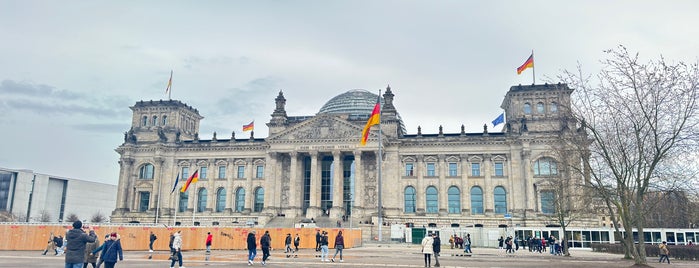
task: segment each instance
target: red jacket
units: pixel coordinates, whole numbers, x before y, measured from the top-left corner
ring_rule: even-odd
[[[212,236],[213,235],[209,234],[206,239],[206,245],[211,245],[212,241]]]

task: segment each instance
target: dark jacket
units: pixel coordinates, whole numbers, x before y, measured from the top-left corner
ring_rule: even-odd
[[[294,238],[294,244],[295,246],[299,246],[300,242],[300,237],[298,236]]]
[[[342,246],[344,249],[344,237],[342,235],[338,235],[337,237],[336,235],[335,242],[335,247],[337,248],[338,246]]]
[[[319,243],[321,242],[321,238],[322,236],[319,231],[318,233],[317,231],[316,236],[316,242]]]
[[[256,249],[257,246],[256,241],[255,234],[251,233],[249,233],[247,239],[247,246],[248,250]]]
[[[440,252],[441,250],[441,240],[438,235],[433,238],[433,252],[436,254]]]
[[[323,246],[327,246],[329,244],[328,239],[329,238],[325,235],[323,235],[322,237],[321,235],[320,245]]]
[[[157,236],[155,234],[151,233],[149,238],[150,242],[154,242],[157,238]]]
[[[86,243],[90,242],[94,242],[96,238],[94,231],[90,231],[88,235],[81,229],[72,229],[67,232],[66,237],[67,241],[66,248],[66,252],[65,263],[84,263],[84,255],[85,251]]]
[[[269,234],[265,233],[261,238],[260,242],[261,246],[261,248],[270,248],[271,240],[271,236],[270,238]]]
[[[97,255],[91,253],[98,247],[99,247],[100,243],[98,239],[96,239],[95,242],[90,242],[86,244],[85,253],[85,259],[84,263],[96,263],[97,261]]]
[[[292,239],[290,235],[287,235],[285,239],[285,245],[291,245],[292,241]]]
[[[117,261],[117,254],[119,259],[119,260],[123,260],[123,254],[121,245],[120,240],[114,240],[108,239],[103,245],[102,253],[101,258],[102,259],[106,262],[111,262],[116,263]]]

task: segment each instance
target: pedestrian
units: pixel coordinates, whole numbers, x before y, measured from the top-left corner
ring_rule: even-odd
[[[660,256],[659,263],[661,263],[664,261],[662,260],[667,260],[667,263],[670,264],[669,255],[669,249],[667,248],[666,241],[662,241],[662,244],[659,245],[659,254]]]
[[[499,249],[503,249],[504,247],[504,238],[501,236],[498,240],[498,245]]]
[[[103,244],[94,249],[91,253],[92,255],[96,256],[101,252],[104,246],[104,243],[101,243]],[[101,266],[104,262],[104,260],[101,255],[98,257],[97,257],[97,261],[96,268],[100,268]],[[109,233],[105,235],[105,242],[110,239],[110,235]]]
[[[519,247],[520,240],[517,235],[516,237],[515,235],[514,239],[515,251],[518,251]]]
[[[298,256],[298,248],[300,244],[300,237],[298,233],[297,233],[295,238],[294,239],[294,246],[295,248],[294,255],[295,253],[294,258],[297,258]]]
[[[465,250],[463,251],[466,253],[472,253],[471,246],[471,241],[470,234],[467,234],[467,235],[464,239]]]
[[[425,266],[423,267],[430,267],[431,265],[431,256],[433,253],[433,239],[431,235],[426,235],[421,242],[422,248],[420,252],[424,254],[424,258]]]
[[[84,259],[83,268],[87,268],[88,264],[92,264],[92,267],[95,268],[98,266],[96,264],[97,260],[97,256],[91,252],[97,249],[100,245],[99,239],[95,239],[95,241],[93,242],[88,242],[86,245],[84,253],[85,255]]]
[[[55,254],[56,256],[64,254],[63,253],[63,247],[64,241],[62,236],[61,235],[57,235],[59,236],[54,237],[54,243],[56,248],[55,250]]]
[[[335,262],[335,258],[339,251],[340,257],[340,262],[343,262],[343,256],[344,242],[344,238],[342,232],[343,231],[339,231],[335,239],[335,247],[336,251],[334,255],[331,260],[333,262]]]
[[[257,244],[255,235],[255,231],[254,230],[249,233],[248,234],[247,239],[248,259],[248,265],[252,265],[257,252],[256,253]]]
[[[317,230],[316,237],[316,252],[320,251],[321,246],[320,245],[322,235],[321,234],[320,230]]]
[[[171,253],[174,252],[173,246],[174,238],[174,234],[175,233],[171,232],[169,238],[169,246]]]
[[[439,254],[441,251],[441,241],[438,234],[437,232],[433,233],[433,251],[434,255],[435,263],[434,267],[440,267],[440,264],[438,258]]]
[[[158,238],[157,237],[153,232],[154,231],[150,231],[149,240],[149,252],[153,252],[153,245],[154,241]]]
[[[512,237],[507,237],[505,241],[506,253],[514,253],[513,246],[513,241]]]
[[[266,264],[266,262],[270,255],[271,242],[271,238],[269,234],[269,231],[265,231],[263,235],[260,240],[260,244],[263,254],[262,261],[261,263],[264,267]]]
[[[180,268],[184,268],[183,264],[182,253],[181,255],[182,246],[183,242],[180,229],[178,231],[173,234],[172,251],[171,259],[171,263],[170,268],[174,268],[175,262],[178,262],[178,264]]]
[[[555,253],[555,249],[554,245],[556,241],[556,240],[555,236],[552,235],[551,234],[547,240],[547,244],[549,245],[549,250],[550,254],[554,255]]]
[[[454,236],[452,235],[450,235],[449,241],[450,247],[450,249],[454,249]]]
[[[207,237],[205,242],[206,246],[206,253],[210,253],[210,249],[212,244],[212,236],[210,232],[207,232]]]
[[[326,231],[323,231],[322,234],[320,243],[321,247],[321,260],[322,262],[326,262],[330,261],[328,259],[329,252],[328,251],[329,240],[328,242],[328,236]]]
[[[50,232],[50,234],[45,251],[41,254],[44,255],[45,255],[50,251],[56,251],[56,246],[54,240],[55,237],[54,236],[53,232]],[[690,242],[691,244],[691,241]]]
[[[290,233],[288,233],[285,239],[285,248],[286,258],[290,258],[291,254],[289,253],[293,253],[293,249],[291,248],[292,238]]]
[[[66,245],[65,268],[81,268],[84,262],[85,252],[86,243],[95,241],[96,236],[92,227],[83,226],[82,222],[79,219],[72,224],[73,229],[69,230],[66,234],[66,238],[67,240]],[[88,229],[88,233],[84,232]]]
[[[114,268],[117,261],[117,255],[119,261],[123,261],[123,253],[121,244],[116,232],[112,232],[110,235],[110,239],[105,242],[102,250],[101,257],[104,260],[105,268]]]

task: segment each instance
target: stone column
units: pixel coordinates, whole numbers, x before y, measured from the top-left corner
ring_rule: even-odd
[[[254,172],[253,169],[254,167],[252,158],[246,158],[246,163],[245,174],[246,178],[245,189],[246,194],[245,199],[245,205],[243,211],[244,214],[250,214],[253,210],[254,190],[252,180]]]
[[[532,175],[530,172],[531,151],[527,148],[523,148],[521,152],[521,163],[520,161],[521,169],[521,175],[526,186],[526,194],[524,198],[524,204],[525,213],[530,212],[538,211],[537,203]]]
[[[123,158],[119,160],[120,168],[119,184],[117,200],[117,206],[116,211],[123,213],[130,211],[128,200],[130,195],[129,192],[131,188],[132,182],[131,174],[132,166],[134,162],[134,158]]]
[[[444,216],[448,215],[448,194],[447,190],[448,186],[446,180],[446,171],[445,164],[446,166],[445,160],[446,156],[443,154],[439,154],[438,157],[437,170],[439,178],[437,188],[438,186],[438,201],[439,215]]]
[[[227,179],[226,196],[225,208],[224,211],[229,214],[234,211],[235,200],[234,198],[235,194],[234,179],[236,175],[237,167],[235,164],[235,159],[231,158],[227,159],[226,178]]]
[[[309,206],[306,212],[307,217],[316,218],[322,215],[322,211],[320,207],[320,200],[321,176],[321,172],[319,167],[319,163],[318,159],[320,156],[318,150],[309,152],[311,160],[311,172],[310,195]]]
[[[461,154],[460,158],[461,165],[460,174],[462,184],[461,191],[461,198],[462,210],[463,214],[468,215],[471,213],[471,204],[470,191],[471,187],[468,179],[469,169],[470,167],[468,161],[468,154]]]
[[[484,213],[487,215],[494,215],[494,201],[493,190],[494,186],[492,182],[491,166],[491,162],[492,156],[489,154],[485,154],[482,163],[482,173],[484,176],[483,202],[484,208]]]
[[[344,215],[344,209],[343,202],[344,198],[343,193],[343,162],[342,155],[340,151],[333,151],[333,168],[332,195],[332,200],[333,204],[330,212],[330,216],[336,218],[341,218],[342,215]]]
[[[302,206],[302,198],[303,194],[302,179],[299,178],[298,173],[298,152],[290,152],[290,166],[289,199],[288,197],[289,202],[286,205],[285,213],[287,218],[294,218],[300,215],[300,209]]]
[[[363,207],[364,209],[363,198],[364,194],[365,184],[363,176],[364,172],[362,162],[362,151],[356,150],[352,153],[354,154],[355,172],[355,182],[354,193],[352,193],[352,198],[353,202],[352,207],[352,215],[358,215],[357,219],[363,215]]]
[[[277,157],[277,153],[273,152],[269,152],[266,157],[264,174],[263,175],[263,187],[265,193],[264,198],[264,209],[265,213],[270,213],[273,215],[277,215],[277,207],[280,203],[281,197],[281,178],[276,177],[276,173],[278,161],[276,161]]]
[[[426,188],[425,190],[426,185],[423,172],[425,163],[424,162],[424,156],[420,154],[421,155],[416,155],[417,161],[415,165],[415,173],[417,177],[416,193],[415,197],[416,215],[424,216],[426,212]]]

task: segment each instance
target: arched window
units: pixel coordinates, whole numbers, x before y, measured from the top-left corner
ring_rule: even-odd
[[[216,207],[215,211],[218,212],[223,212],[225,208],[226,196],[226,189],[222,187],[218,189],[216,195]]]
[[[264,190],[262,187],[258,187],[255,191],[254,210],[254,212],[262,212],[263,206],[264,208]]]
[[[404,207],[405,213],[414,213],[416,212],[415,203],[416,202],[415,197],[416,191],[414,190],[416,189],[411,186],[409,186],[405,188],[404,195]]]
[[[531,104],[529,103],[524,103],[524,105],[523,109],[525,114],[531,114],[532,110],[531,112]]]
[[[472,187],[470,192],[471,198],[471,213],[474,214],[482,214],[484,213],[483,208],[483,192],[481,188],[477,186],[473,186],[475,187]]]
[[[544,105],[542,102],[538,102],[540,103],[537,103],[536,110],[537,108],[537,113],[542,114],[545,112]]]
[[[243,211],[245,207],[245,190],[241,187],[236,190],[236,196],[235,211],[238,212],[243,212]]]
[[[167,125],[167,115],[163,115],[162,118],[162,125],[165,126]]]
[[[188,204],[188,192],[181,192],[180,195],[179,208],[179,212],[184,212],[187,210]]]
[[[541,211],[542,213],[551,214],[555,212],[554,193],[553,191],[542,191],[540,194]]]
[[[142,119],[142,126],[144,126],[144,127],[148,125],[148,120],[147,116],[143,116]]]
[[[460,192],[459,188],[455,186],[451,186],[448,190],[448,213],[452,214],[456,214],[461,213],[461,209]]]
[[[154,177],[154,166],[151,164],[146,164],[142,166],[141,166],[139,170],[139,179],[153,179]]]
[[[494,199],[495,213],[498,214],[505,214],[507,213],[507,209],[506,192],[504,188],[505,187],[497,186],[494,190]]]
[[[551,113],[557,113],[558,107],[557,103],[556,102],[552,102],[551,104],[550,102],[549,109]]]
[[[431,186],[426,189],[426,213],[438,213],[438,192],[436,188],[436,187]]]
[[[207,202],[207,198],[208,190],[207,192],[206,188],[201,188],[198,193],[197,212],[203,212],[206,210]]]
[[[551,158],[547,157],[544,157],[539,159],[535,162],[533,167],[534,171],[534,175],[540,176],[544,176],[557,175],[557,164],[555,160]]]
[[[158,119],[158,117],[157,116],[153,116],[152,121],[153,121],[153,125],[156,126],[159,124]]]

